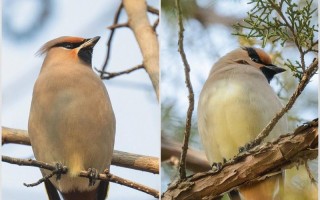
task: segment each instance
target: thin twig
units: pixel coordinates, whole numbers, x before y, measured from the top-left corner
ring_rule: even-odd
[[[159,10],[151,6],[147,5],[147,11],[153,14],[159,15]]]
[[[128,27],[128,22],[124,23],[116,24],[114,24],[108,27],[107,28],[111,30],[118,28]]]
[[[190,133],[192,119],[192,115],[194,108],[194,95],[191,82],[190,79],[190,67],[187,60],[184,50],[184,46],[183,41],[184,36],[183,31],[184,33],[184,28],[182,18],[182,12],[180,4],[180,0],[176,0],[176,5],[178,12],[179,35],[178,44],[179,48],[178,50],[181,56],[184,66],[186,87],[188,88],[189,96],[188,94],[189,105],[187,113],[186,124],[186,128],[185,128],[183,144],[181,157],[180,160],[179,172],[180,176],[180,180],[185,179],[186,177],[186,158]]]
[[[152,26],[154,31],[156,31],[157,26],[158,28],[159,22],[159,18],[154,22],[153,26]]]
[[[292,108],[293,105],[311,79],[318,69],[318,59],[315,59],[312,63],[304,73],[301,80],[295,91],[284,108],[278,113],[276,115],[269,123],[259,134],[255,140],[251,142],[248,146],[249,149],[261,143],[263,139],[267,137],[276,124],[285,113]]]
[[[99,174],[97,179],[100,180],[104,181],[108,181],[123,185],[143,192],[151,195],[158,199],[160,193],[156,190],[152,188],[143,185],[117,176],[109,173],[108,174],[102,173],[104,174]],[[57,170],[55,166],[39,161],[28,159],[22,159],[14,158],[7,156],[2,156],[2,161],[5,162],[12,164],[37,167],[53,171]],[[56,171],[56,173],[52,173],[45,177],[32,184],[25,184],[29,187],[38,185],[43,182],[50,178],[57,173]],[[79,175],[79,177],[92,178],[89,173],[91,173],[87,171],[81,171]],[[63,169],[67,169],[67,167],[63,165]]]
[[[312,176],[311,170],[306,160],[305,163],[305,167],[309,177],[312,183],[316,183],[317,182],[313,175]]]
[[[108,80],[117,76],[125,74],[128,74],[134,71],[144,68],[144,66],[145,65],[142,64],[138,65],[129,69],[123,71],[117,72],[103,72],[99,70],[96,69],[98,72],[103,74],[103,77],[102,75],[101,79],[105,79]]]
[[[105,61],[102,67],[102,70],[100,71],[104,72],[108,63],[110,57],[111,47],[113,36],[116,29],[112,29],[110,34],[109,37],[107,44],[107,53]],[[122,8],[123,8],[123,4],[122,1],[118,8],[115,15],[113,25],[118,24],[118,22]],[[104,76],[103,75],[103,73],[100,73],[100,77]]]
[[[23,183],[24,186],[29,187],[34,187],[41,184],[42,183],[48,180],[52,177],[58,173],[60,173],[56,170],[53,171],[47,175],[37,181],[37,182],[29,184],[25,183]]]

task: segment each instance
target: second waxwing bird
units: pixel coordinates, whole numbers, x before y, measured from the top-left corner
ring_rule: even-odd
[[[34,86],[28,128],[33,151],[36,159],[50,164],[55,164],[59,163],[69,168],[67,174],[63,174],[58,181],[55,176],[45,182],[46,189],[50,200],[55,200],[60,199],[57,190],[59,191],[65,200],[104,200],[107,194],[108,183],[103,181],[97,181],[93,186],[89,186],[89,180],[86,178],[78,177],[79,172],[84,170],[95,169],[99,174],[110,167],[114,147],[115,133],[115,118],[111,103],[105,86],[99,77],[93,72],[91,64],[93,48],[101,37],[95,37],[90,39],[86,39],[77,37],[60,37],[46,43],[39,51],[40,54],[46,54],[40,73]],[[41,169],[43,176],[50,174],[50,171]]]
[[[270,58],[263,50],[249,47],[235,49],[217,61],[211,70],[208,78],[205,83],[201,92],[198,107],[198,128],[201,139],[207,158],[211,164],[221,162],[225,159],[230,159],[239,153],[239,148],[253,140],[283,107],[275,92],[272,89],[269,83],[275,75],[286,70],[272,64]],[[254,185],[240,187],[239,192],[242,199],[249,200],[262,200],[280,199],[280,182],[283,181],[281,175],[264,180]],[[287,133],[287,120],[283,116],[265,140],[268,141],[277,138],[280,134]]]

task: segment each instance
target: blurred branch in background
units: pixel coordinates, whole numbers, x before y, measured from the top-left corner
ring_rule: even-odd
[[[210,170],[211,168],[208,162],[204,153],[204,152],[191,148],[189,148],[186,157],[186,164],[189,170],[191,170],[194,172],[201,172]],[[181,149],[182,143],[177,142],[170,140],[169,141],[166,137],[162,137],[161,140],[161,160],[162,162],[166,162],[172,158],[173,157],[179,158],[181,155]]]
[[[30,37],[36,37],[40,30],[44,28],[47,22],[54,11],[54,7],[53,0],[33,0],[29,1],[11,0],[4,0],[3,3],[3,7],[6,7],[6,9],[2,9],[3,13],[2,23],[3,27],[2,29],[4,34],[10,39],[11,36],[12,40],[25,41],[30,41]],[[19,23],[19,18],[15,14],[23,15],[28,18],[30,13],[36,13],[35,17],[32,17],[33,20],[21,27]],[[29,10],[31,4],[32,10]]]
[[[199,5],[199,4],[197,0],[189,0],[187,1],[181,1],[181,9],[183,10],[182,17],[186,20],[195,19],[205,27],[206,27],[213,24],[217,24],[230,25],[234,24],[240,20],[240,18],[236,16],[224,16],[214,10],[212,5],[206,6]],[[164,12],[165,12],[165,16],[170,18],[173,14],[173,9],[175,6],[175,2],[171,0],[162,0],[161,3],[161,7]]]

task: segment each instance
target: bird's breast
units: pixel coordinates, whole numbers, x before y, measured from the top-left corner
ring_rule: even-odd
[[[257,135],[275,115],[281,108],[281,104],[272,89],[265,80],[261,80],[250,77],[240,76],[233,75],[231,78],[224,78],[213,80],[208,79],[201,93],[198,106],[198,127],[201,138],[205,148],[206,154],[210,162],[222,161],[223,158],[230,158],[237,154],[239,147],[244,145],[255,138]]]

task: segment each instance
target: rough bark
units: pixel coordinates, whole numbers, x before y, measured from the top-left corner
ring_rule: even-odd
[[[262,180],[267,177],[280,173],[282,169],[289,168],[295,164],[301,162],[301,160],[314,159],[318,157],[318,119],[317,119],[307,124],[305,124],[297,128],[294,133],[283,135],[276,140],[270,143],[265,143],[258,146],[248,152],[246,152],[237,156],[232,160],[224,164],[221,169],[215,172],[211,171],[203,173],[198,173],[191,176],[182,182],[170,186],[166,192],[162,196],[162,200],[177,199],[175,200],[188,199],[211,199],[231,190],[241,185],[248,184],[253,184],[257,181]]]

